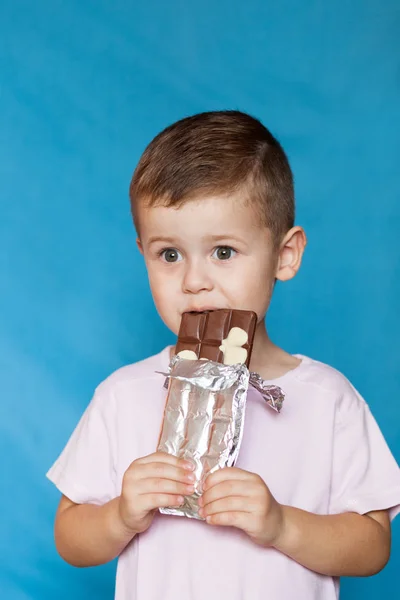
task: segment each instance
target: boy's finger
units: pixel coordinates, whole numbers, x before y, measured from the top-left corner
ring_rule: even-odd
[[[211,503],[221,499],[233,496],[247,498],[251,495],[252,489],[244,480],[231,480],[220,482],[205,491],[199,501],[201,507],[205,507]]]
[[[225,467],[227,468],[220,469],[209,475],[206,479],[203,488],[205,490],[210,488],[224,481],[231,480],[245,481],[255,476],[253,474],[241,469],[233,467]]]
[[[167,479],[153,478],[149,478],[141,481],[137,489],[139,495],[152,494],[157,494],[161,493],[163,494],[186,495],[191,495],[194,491],[194,485],[192,484],[184,483]]]
[[[190,471],[179,466],[163,463],[149,463],[140,465],[137,471],[137,479],[143,479],[156,478],[170,480],[177,482],[185,482],[190,483],[195,481],[195,475]]]
[[[166,453],[161,452],[157,452],[150,455],[144,457],[135,461],[139,464],[146,464],[156,462],[179,466],[186,469],[190,470],[194,470],[194,464],[191,462]]]
[[[142,498],[142,507],[145,512],[160,508],[178,506],[182,505],[184,501],[184,497],[182,495],[166,494],[156,494],[152,494],[144,495]]]
[[[253,503],[250,503],[249,499],[242,496],[231,496],[229,497],[225,497],[207,504],[204,508],[200,509],[200,515],[205,517],[214,515],[219,513],[237,511],[242,512],[253,513],[256,508]]]
[[[250,516],[248,512],[234,511],[229,511],[220,513],[206,517],[207,523],[214,526],[224,526],[235,527],[247,532],[249,521]]]

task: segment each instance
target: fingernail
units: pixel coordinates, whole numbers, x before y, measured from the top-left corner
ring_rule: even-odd
[[[192,473],[190,473],[185,476],[186,479],[191,481],[195,481],[195,475]]]
[[[184,501],[184,497],[180,496],[177,497],[177,501],[179,504],[183,504]]]
[[[185,469],[193,471],[195,469],[195,465],[191,462],[185,462],[183,465],[183,466]]]
[[[194,486],[192,485],[188,485],[187,484],[186,489],[189,493],[192,493],[194,490]]]
[[[198,516],[204,517],[204,511],[203,509],[199,509],[198,514],[200,515]]]

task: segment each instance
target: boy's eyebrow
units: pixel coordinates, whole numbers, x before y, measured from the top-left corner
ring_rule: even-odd
[[[170,244],[172,244],[176,242],[177,241],[170,237],[160,236],[154,236],[149,238],[148,243],[149,245],[154,243],[159,242]]]
[[[209,235],[202,237],[203,241],[208,242],[216,243],[221,242],[225,242],[234,241],[239,243],[243,243],[243,240],[238,236],[231,234],[224,234],[220,235]],[[165,236],[154,236],[149,238],[148,243],[149,246],[155,243],[160,243],[167,244],[172,246],[178,243],[176,238]]]
[[[239,242],[243,241],[240,237],[232,234],[224,234],[222,235],[213,235],[205,236],[203,239],[206,241],[218,242],[230,240]]]

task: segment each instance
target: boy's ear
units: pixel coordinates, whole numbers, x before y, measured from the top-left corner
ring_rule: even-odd
[[[307,242],[306,234],[303,228],[299,226],[294,227],[286,234],[281,243],[279,253],[276,274],[276,279],[283,281],[287,281],[293,278],[297,273],[301,265],[303,255]]]
[[[138,239],[137,237],[136,242],[137,246],[141,254],[143,254],[143,249],[142,244],[139,237]]]

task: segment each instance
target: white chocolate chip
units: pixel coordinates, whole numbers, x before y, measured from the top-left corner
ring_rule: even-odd
[[[183,350],[176,355],[183,359],[190,360],[197,360],[198,358],[195,352],[190,350]]]
[[[240,363],[245,364],[248,354],[246,349],[242,347],[248,340],[248,334],[242,329],[238,327],[233,327],[229,332],[227,338],[223,340],[223,342],[219,349],[223,352],[225,365],[232,365]]]

